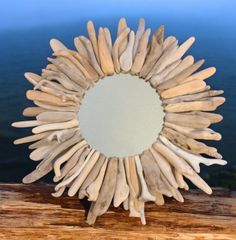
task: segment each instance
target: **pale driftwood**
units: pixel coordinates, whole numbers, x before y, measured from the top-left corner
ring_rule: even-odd
[[[133,50],[133,59],[135,58],[139,43],[140,39],[145,31],[145,20],[142,18],[140,18],[138,28],[135,35],[135,40]]]
[[[161,55],[163,50],[163,46],[164,30],[164,26],[160,26],[157,31],[153,36],[149,53],[148,54],[144,64],[140,72],[140,77],[146,78],[147,75],[151,70],[154,65]]]
[[[74,196],[77,192],[88,175],[91,170],[92,169],[99,158],[100,152],[96,151],[94,153],[88,161],[86,158],[86,162],[87,162],[85,166],[80,173],[75,179],[71,185],[68,191],[68,196]]]
[[[14,127],[21,128],[32,127],[39,126],[45,124],[47,124],[47,122],[44,122],[36,120],[32,120],[30,121],[21,121],[12,123],[13,128]]]
[[[169,104],[164,107],[165,111],[170,112],[180,112],[199,111],[214,111],[214,110],[225,102],[225,98],[223,97],[212,97],[210,98],[205,98],[204,100],[200,101],[182,102],[173,104]]]
[[[139,179],[141,191],[140,194],[139,199],[145,202],[150,201],[154,201],[156,200],[155,196],[152,195],[149,191],[143,175],[143,169],[141,163],[140,158],[137,154],[135,157],[135,161],[137,170],[137,174]]]
[[[125,18],[121,18],[119,21],[118,25],[117,34],[117,39],[121,33],[127,28],[127,23]],[[127,47],[128,43],[128,39],[127,36],[123,38],[119,45],[118,52],[118,56],[120,57],[121,55]]]
[[[171,150],[163,144],[158,140],[153,144],[153,145],[156,151],[160,153],[170,164],[172,166],[180,173],[183,174],[185,173],[191,175],[193,174],[193,170],[186,161],[179,157]],[[161,138],[161,136],[158,137]]]
[[[130,74],[138,75],[141,70],[145,60],[147,54],[147,50],[148,42],[151,31],[151,30],[149,27],[144,33],[140,39],[137,50],[133,63],[133,64],[130,71],[132,73]]]
[[[32,131],[34,133],[38,133],[54,130],[67,129],[76,127],[80,124],[79,123],[77,119],[72,119],[74,120],[66,121],[67,122],[53,123],[46,124],[33,128]]]
[[[225,165],[228,163],[224,160],[220,159],[212,159],[199,156],[195,155],[185,151],[172,143],[166,138],[165,137],[160,135],[159,137],[160,139],[165,145],[179,156],[187,161],[197,173],[200,173],[200,168],[199,164],[201,163],[208,166],[215,164],[220,165]],[[177,167],[176,170],[178,171]]]
[[[119,54],[119,49],[120,45],[123,41],[128,35],[130,31],[130,29],[129,28],[125,28],[119,35],[115,41],[113,47],[112,51],[112,55],[115,71],[117,73],[121,72],[120,71]]]
[[[60,112],[46,111],[37,115],[36,119],[39,121],[46,122],[59,122],[68,121],[77,118],[77,115],[75,113],[71,112]]]
[[[202,99],[211,97],[220,95],[224,93],[224,91],[222,90],[210,90],[199,93],[191,94],[180,96],[168,99],[163,99],[163,104],[170,104],[183,102],[187,102],[197,100],[202,100]]]
[[[133,61],[132,55],[134,43],[135,37],[134,31],[131,31],[129,34],[129,41],[126,48],[121,55],[119,60],[121,69],[122,71],[127,72],[131,69]]]
[[[14,140],[14,143],[15,145],[27,143],[37,141],[44,138],[45,137],[49,134],[48,132],[44,132],[42,133],[36,134],[29,136],[21,138]]]
[[[206,112],[198,111],[191,111],[193,112],[189,112],[186,114],[194,115],[198,115],[208,118],[210,120],[211,124],[216,123],[217,123],[223,120],[223,116],[219,114]]]
[[[56,39],[51,39],[50,42],[49,41],[51,47],[54,52],[63,51],[63,50],[67,50],[67,47],[60,41]]]
[[[164,81],[165,77],[174,69],[180,64],[181,60],[178,60],[170,64],[159,73],[158,74],[154,74],[149,81],[154,88],[158,88],[157,87],[160,83]]]
[[[115,70],[114,71],[114,66],[109,48],[105,38],[104,30],[101,28],[99,28],[98,41],[98,47],[99,57],[101,64],[102,71],[107,75],[111,75],[113,74]]]
[[[103,181],[106,171],[108,163],[108,158],[106,158],[104,163],[103,164],[99,173],[95,180],[87,187],[86,192],[88,196],[88,200],[91,201],[96,201],[98,197],[100,189],[103,183]]]
[[[111,158],[108,163],[107,170],[105,175],[103,184],[102,185],[97,199],[96,202],[92,202],[87,218],[87,223],[92,224],[96,223],[95,222],[97,217],[105,213],[108,209],[112,201],[112,199],[114,195],[117,178],[117,175],[118,163],[116,158]]]
[[[78,106],[59,106],[48,104],[44,102],[38,101],[34,101],[35,102],[33,103],[41,108],[52,111],[64,111],[73,112],[77,112],[78,108]]]
[[[216,68],[214,67],[210,67],[208,68],[207,68],[192,75],[185,79],[184,82],[186,82],[194,80],[204,80],[210,77],[215,74],[216,70]]]
[[[56,144],[55,142],[50,144],[49,144],[38,148],[31,152],[29,156],[31,160],[36,161],[42,160],[44,158],[53,150]]]
[[[190,152],[194,154],[206,154],[209,156],[217,158],[222,158],[222,156],[218,153],[216,148],[207,146],[206,144],[199,142],[192,138],[186,136],[170,128],[166,127],[164,127],[161,132],[161,134],[165,136],[167,138],[173,143],[177,145],[183,149]]]
[[[101,67],[99,64],[99,61],[97,60],[95,52],[94,52],[92,44],[90,40],[84,37],[81,37],[81,40],[84,44],[86,48],[89,55],[89,60],[94,69],[96,70],[100,77],[104,77],[104,73],[102,72]]]
[[[58,158],[56,160],[54,163],[53,167],[54,169],[55,177],[60,177],[61,173],[61,169],[60,169],[62,164],[67,161],[81,148],[87,145],[87,142],[84,140],[83,140],[79,142],[69,149],[68,150],[67,152]]]
[[[198,116],[187,114],[181,113],[170,113],[170,112],[165,114],[165,120],[166,122],[170,122],[178,125],[190,127],[198,129],[201,129],[209,127],[211,123],[209,119],[202,116]]]
[[[127,183],[125,170],[124,165],[124,160],[121,158],[119,158],[118,161],[118,169],[117,178],[116,187],[114,195],[113,202],[114,207],[117,207],[128,198],[129,192],[129,187]]]
[[[219,141],[221,138],[221,134],[218,133],[212,130],[213,129],[206,128],[202,130],[192,128],[188,127],[181,126],[171,123],[165,122],[164,125],[173,129],[189,137],[196,139],[214,140]]]
[[[41,76],[38,75],[34,73],[28,72],[27,71],[24,75],[27,80],[33,85],[35,85],[33,86],[37,85],[38,82],[42,79]]]
[[[163,44],[163,52],[159,59],[158,59],[153,67],[149,72],[145,79],[148,80],[152,78],[152,76],[157,74],[161,72],[168,64],[167,61],[170,56],[176,51],[178,47],[178,43],[177,40],[175,40],[169,44],[165,49],[164,46],[165,41]],[[166,64],[167,62],[167,65]]]
[[[172,88],[167,89],[160,93],[160,96],[164,99],[166,99],[171,98],[188,94],[191,94],[201,92],[205,89],[206,85],[207,84],[203,81],[195,80],[185,83],[181,84]]]
[[[155,145],[152,145],[154,146],[150,148],[150,150],[160,169],[162,173],[163,174],[164,174],[167,179],[172,186],[177,189],[178,187],[178,185],[173,174],[171,167],[168,161],[156,150]]]
[[[98,63],[100,63],[99,53],[98,46],[98,41],[96,35],[96,33],[93,22],[92,21],[88,21],[87,26],[87,30],[90,40],[92,44],[95,55]]]
[[[181,83],[182,82],[194,72],[202,66],[204,62],[204,60],[199,60],[199,61],[192,65],[191,65],[180,72],[179,73],[168,80],[165,81],[158,86],[158,89],[161,90],[170,89],[168,88],[174,87]]]
[[[95,180],[99,173],[103,164],[104,164],[105,160],[106,157],[102,154],[100,154],[99,158],[92,169],[91,170],[86,178],[82,184],[79,190],[79,194],[78,195],[79,199],[83,199],[85,196],[89,196],[88,195],[86,191],[87,187]]]
[[[85,45],[81,38],[81,36],[74,38],[74,44],[76,48],[76,49],[80,56],[88,60],[89,58],[89,54]]]
[[[60,143],[65,141],[69,139],[76,134],[79,130],[80,129],[76,127],[74,128],[66,129],[54,131],[49,132],[49,134],[46,138],[46,140],[50,142],[51,141],[55,140]]]
[[[108,47],[108,48],[111,54],[112,50],[112,41],[110,31],[108,28],[104,28],[104,33],[105,37]]]
[[[34,117],[41,113],[45,111],[47,111],[47,110],[40,107],[27,107],[29,108],[25,108],[22,114],[24,115],[22,116],[33,117]]]
[[[170,79],[175,76],[181,72],[185,69],[191,66],[191,64],[192,66],[194,62],[194,58],[190,55],[186,56],[179,64],[179,65],[168,74],[167,75],[164,80],[165,81],[166,81]]]
[[[80,162],[81,158],[85,155],[84,159],[88,154],[89,152],[89,147],[88,149],[87,145],[85,145],[82,147],[76,152],[74,154],[65,164],[62,168],[61,171],[61,175],[58,177],[54,176],[53,181],[56,182],[57,182],[63,178],[68,175],[68,173],[72,171],[78,162]]]

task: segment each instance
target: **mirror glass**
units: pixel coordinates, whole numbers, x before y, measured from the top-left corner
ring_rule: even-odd
[[[129,74],[117,74],[100,80],[98,82],[95,86],[87,91],[82,101],[78,115],[82,135],[91,146],[108,157],[112,156],[121,157],[130,156],[141,153],[144,150],[150,147],[157,137],[162,128],[164,113],[159,96],[153,88],[147,83],[144,80]]]

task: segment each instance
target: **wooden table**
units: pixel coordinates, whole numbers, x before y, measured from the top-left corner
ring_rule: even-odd
[[[88,209],[88,202],[79,200],[75,197],[70,197],[64,196],[60,198],[54,198],[50,194],[53,190],[53,186],[45,184],[34,184],[30,185],[16,184],[0,184],[0,239],[8,240],[15,239],[20,240],[43,239],[56,239],[60,240],[69,239],[81,240],[86,239],[136,239],[154,239],[159,240],[166,239],[199,239],[236,239],[236,192],[229,191],[225,189],[214,189],[214,194],[209,196],[197,190],[193,190],[183,193],[185,199],[185,203],[181,204],[172,199],[167,199],[165,206],[157,206],[152,203],[146,204],[146,214],[147,226],[142,226],[138,218],[129,218],[128,213],[121,208],[117,208],[111,207],[109,211],[97,219],[95,226],[90,226],[85,223],[86,209]]]

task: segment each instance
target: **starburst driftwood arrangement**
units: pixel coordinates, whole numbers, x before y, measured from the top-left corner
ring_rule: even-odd
[[[77,195],[79,199],[86,197],[92,202],[87,218],[88,224],[93,224],[97,217],[105,213],[112,202],[115,207],[123,205],[124,209],[129,210],[130,216],[140,218],[145,225],[144,204],[148,201],[153,201],[158,205],[164,204],[164,196],[173,197],[180,202],[184,201],[179,189],[189,190],[186,178],[209,195],[213,191],[198,174],[200,170],[199,163],[209,166],[213,164],[225,165],[226,161],[222,159],[216,148],[210,147],[198,140],[221,140],[221,135],[209,128],[210,125],[222,121],[222,115],[211,113],[226,100],[219,96],[223,91],[210,89],[205,80],[215,74],[215,68],[211,67],[198,71],[203,64],[204,60],[195,61],[191,55],[183,57],[186,52],[191,46],[195,40],[192,36],[179,46],[177,39],[173,35],[164,39],[164,27],[160,26],[149,41],[151,32],[150,28],[145,29],[145,20],[141,18],[136,33],[127,26],[126,20],[123,18],[119,21],[116,40],[113,42],[108,28],[99,28],[98,37],[93,24],[90,20],[87,25],[88,37],[80,36],[74,39],[76,50],[70,50],[58,40],[53,39],[49,42],[56,58],[48,58],[49,63],[40,75],[25,72],[25,77],[33,86],[33,90],[27,91],[26,96],[37,106],[25,108],[23,115],[29,117],[36,117],[36,120],[24,121],[13,123],[13,127],[33,127],[32,131],[34,135],[15,140],[14,144],[33,143],[28,147],[33,150],[29,157],[34,161],[40,161],[35,170],[22,179],[24,183],[32,183],[54,170],[55,192],[53,196],[60,197],[66,189],[69,196]],[[165,113],[165,120],[162,130],[156,140],[150,148],[135,156],[128,156],[124,158],[107,157],[92,147],[81,135],[77,116],[82,98],[88,89],[93,86],[99,79],[122,72],[138,75],[141,79],[150,83],[160,96]]]

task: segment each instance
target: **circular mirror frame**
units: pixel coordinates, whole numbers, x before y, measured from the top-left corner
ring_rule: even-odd
[[[217,96],[223,94],[223,90],[210,90],[210,86],[204,81],[215,73],[215,68],[211,67],[195,72],[203,65],[204,60],[195,61],[191,55],[183,57],[196,38],[191,37],[180,45],[174,36],[164,37],[164,27],[160,26],[148,42],[151,32],[150,28],[145,29],[145,20],[141,18],[136,33],[128,28],[125,18],[121,18],[118,25],[117,37],[113,44],[109,28],[100,28],[97,36],[92,20],[87,23],[88,38],[81,36],[74,38],[76,50],[71,50],[54,38],[50,42],[54,58],[48,58],[49,63],[40,75],[25,72],[25,77],[33,86],[33,90],[28,90],[25,96],[37,106],[25,108],[23,115],[29,117],[36,117],[36,120],[16,122],[11,125],[15,127],[33,127],[32,131],[33,135],[15,140],[14,144],[32,143],[29,147],[32,151],[29,158],[35,161],[40,161],[35,170],[23,178],[23,183],[33,183],[53,170],[55,174],[53,179],[56,183],[54,197],[60,197],[68,187],[68,196],[78,195],[79,199],[86,197],[92,202],[87,218],[89,224],[95,223],[97,217],[105,213],[113,201],[114,208],[123,205],[124,209],[129,210],[131,217],[140,217],[142,224],[146,223],[144,211],[145,202],[152,201],[159,205],[164,204],[164,196],[174,198],[180,202],[184,201],[179,189],[189,190],[186,179],[208,194],[212,193],[211,189],[199,175],[200,171],[200,163],[208,166],[214,164],[224,165],[227,163],[215,149],[197,140],[221,140],[221,135],[208,127],[212,124],[220,122],[224,117],[211,112],[224,103],[225,98]],[[120,72],[137,75],[144,81],[148,81],[161,97],[165,114],[164,125],[157,139],[150,148],[137,155],[123,158],[107,157],[89,145],[81,135],[77,116],[82,98],[88,89],[100,79]]]

